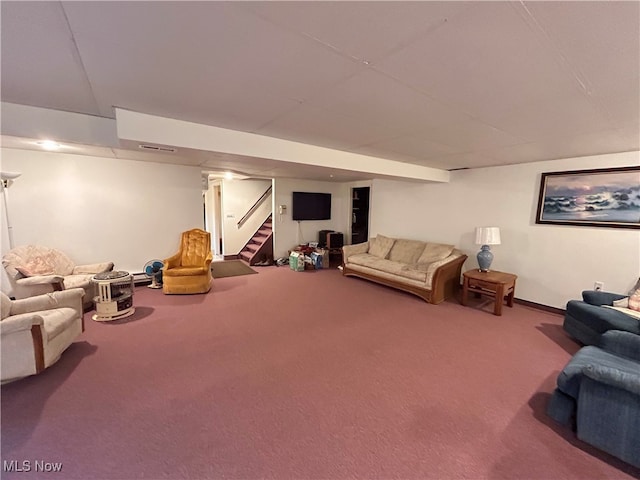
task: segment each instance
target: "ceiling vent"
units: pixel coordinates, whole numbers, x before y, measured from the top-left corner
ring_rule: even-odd
[[[175,153],[177,150],[176,148],[161,146],[145,144],[139,144],[139,148],[143,150],[159,152],[171,153]]]

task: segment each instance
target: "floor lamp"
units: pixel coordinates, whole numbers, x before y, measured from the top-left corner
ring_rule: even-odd
[[[18,172],[0,172],[1,185],[5,210],[7,227],[8,232],[10,249],[14,248],[13,234],[10,219],[7,198],[7,189],[15,179],[19,177],[22,174]]]

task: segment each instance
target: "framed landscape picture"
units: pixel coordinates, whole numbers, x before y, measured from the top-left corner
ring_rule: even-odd
[[[550,224],[607,227],[640,229],[640,166],[636,167],[627,167],[560,172],[542,173],[536,220],[536,224]]]

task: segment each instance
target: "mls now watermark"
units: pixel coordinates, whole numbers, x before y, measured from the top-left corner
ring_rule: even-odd
[[[63,466],[63,462],[50,462],[42,460],[25,460],[21,461],[15,460],[3,460],[3,472],[61,472]]]

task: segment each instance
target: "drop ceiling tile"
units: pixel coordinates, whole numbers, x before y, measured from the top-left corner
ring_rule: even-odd
[[[633,134],[626,130],[610,130],[584,134],[552,138],[530,143],[490,150],[483,153],[505,164],[512,164],[530,162],[552,159],[558,159],[619,152],[634,151],[640,149],[640,133]]]
[[[591,97],[595,103],[611,120],[615,126],[622,127],[633,125],[638,125],[640,122],[640,77],[630,80],[618,86],[615,90],[604,92],[597,92]]]
[[[640,72],[640,3],[636,2],[525,2],[525,6],[549,40],[579,77],[586,81],[587,87],[596,91],[615,89],[619,82],[632,78],[637,78]]]
[[[420,133],[429,141],[453,147],[459,151],[469,151],[473,150],[494,148],[522,143],[523,139],[492,126],[473,120],[449,127],[426,130]]]
[[[454,153],[460,153],[464,150],[462,148],[438,143],[431,141],[426,136],[414,135],[407,135],[371,144],[368,146],[384,152],[398,153],[416,158],[419,161]]]
[[[460,153],[435,157],[426,161],[434,168],[452,169],[473,168],[492,166],[499,164],[495,159],[485,154],[475,153]]]
[[[492,123],[497,127],[529,141],[535,141],[553,137],[578,134],[612,129],[616,126],[607,116],[605,112],[600,111],[596,104],[578,92],[568,92],[560,98],[537,102],[514,109],[499,119],[492,119]]]
[[[378,124],[372,121],[337,115],[324,109],[303,105],[297,109],[281,117],[260,129],[257,133],[269,136],[342,150],[372,143],[393,136],[386,125]]]
[[[110,113],[114,104],[139,111],[250,131],[293,107],[303,98],[353,73],[362,66],[268,22],[227,2],[192,2],[187,10],[178,2],[83,3],[71,2],[66,7],[93,90],[100,102],[102,113]]]
[[[474,2],[435,2],[244,2],[243,5],[262,17],[317,41],[345,55],[374,63],[392,50],[418,36],[438,28],[456,16],[460,12],[472,8]]]
[[[403,133],[461,122],[472,118],[462,112],[450,106],[433,99],[414,89],[371,69],[362,71],[319,95],[309,100],[308,104],[320,107],[340,115],[344,115],[367,120],[374,118],[383,119],[390,132]]]
[[[523,20],[520,12],[509,2],[486,2],[477,10],[462,13],[442,28],[407,46],[380,62],[376,68],[389,75],[479,118],[502,113],[518,105],[539,100],[577,86],[571,76],[563,70],[554,51],[540,43],[539,36]]]
[[[1,48],[2,69],[1,67],[2,101],[26,105],[34,105],[42,107],[98,115],[98,109],[76,53],[60,2],[0,2],[2,35]],[[55,86],[55,95],[51,94],[51,86]]]

